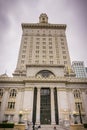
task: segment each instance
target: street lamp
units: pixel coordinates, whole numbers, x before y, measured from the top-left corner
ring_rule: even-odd
[[[23,110],[19,111],[19,123],[23,123],[22,122],[23,111],[21,111]]]
[[[80,120],[81,125],[82,123],[81,111],[79,102],[77,102],[78,104],[79,114]]]
[[[74,123],[74,124],[78,124],[76,119],[77,115],[76,111],[73,111]]]

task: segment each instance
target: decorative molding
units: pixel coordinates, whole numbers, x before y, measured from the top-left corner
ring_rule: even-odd
[[[64,29],[65,30],[66,29],[66,25],[64,24],[56,24],[42,23],[32,23],[34,24],[28,23],[22,23],[21,25],[23,30],[23,28],[33,28],[35,29],[36,27],[36,29],[39,28],[41,29],[42,28],[46,29],[44,28],[49,29]]]

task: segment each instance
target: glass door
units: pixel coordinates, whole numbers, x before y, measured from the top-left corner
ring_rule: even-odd
[[[42,88],[40,94],[41,98],[39,99],[41,99],[41,103],[39,104],[41,104],[40,109],[40,120],[41,124],[51,124],[51,109],[50,96],[50,89],[48,88]]]

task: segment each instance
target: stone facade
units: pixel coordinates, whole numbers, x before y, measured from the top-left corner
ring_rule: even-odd
[[[21,114],[22,118],[21,120],[27,122],[28,121],[29,123],[40,124],[57,124],[57,125],[68,121],[73,122],[73,115],[77,115],[77,121],[80,122],[78,114],[79,116],[78,102],[79,104],[83,120],[83,122],[86,116],[87,118],[87,111],[86,107],[87,101],[87,79],[84,79],[76,78],[71,68],[71,66],[69,54],[66,39],[65,33],[66,25],[56,24],[52,24],[48,23],[48,18],[46,14],[41,14],[39,18],[39,23],[26,24],[22,24],[23,33],[22,37],[17,66],[15,72],[13,73],[13,77],[9,77],[5,74],[0,76],[0,121],[6,120],[11,121],[18,122]]]

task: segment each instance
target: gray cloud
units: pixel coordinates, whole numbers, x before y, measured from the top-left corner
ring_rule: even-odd
[[[87,56],[86,52],[87,48],[87,29],[86,31],[87,23],[87,13],[86,15],[87,9],[87,0],[42,0],[0,0],[0,73],[4,73],[6,69],[9,75],[11,75],[15,69],[17,61],[19,48],[20,46],[21,36],[22,32],[21,25],[22,22],[37,22],[39,21],[38,18],[41,13],[47,13],[49,20],[50,23],[57,23],[61,24],[62,23],[67,24],[67,30],[66,32],[67,38],[70,54],[71,60],[81,60],[85,61],[86,66],[87,64]]]

